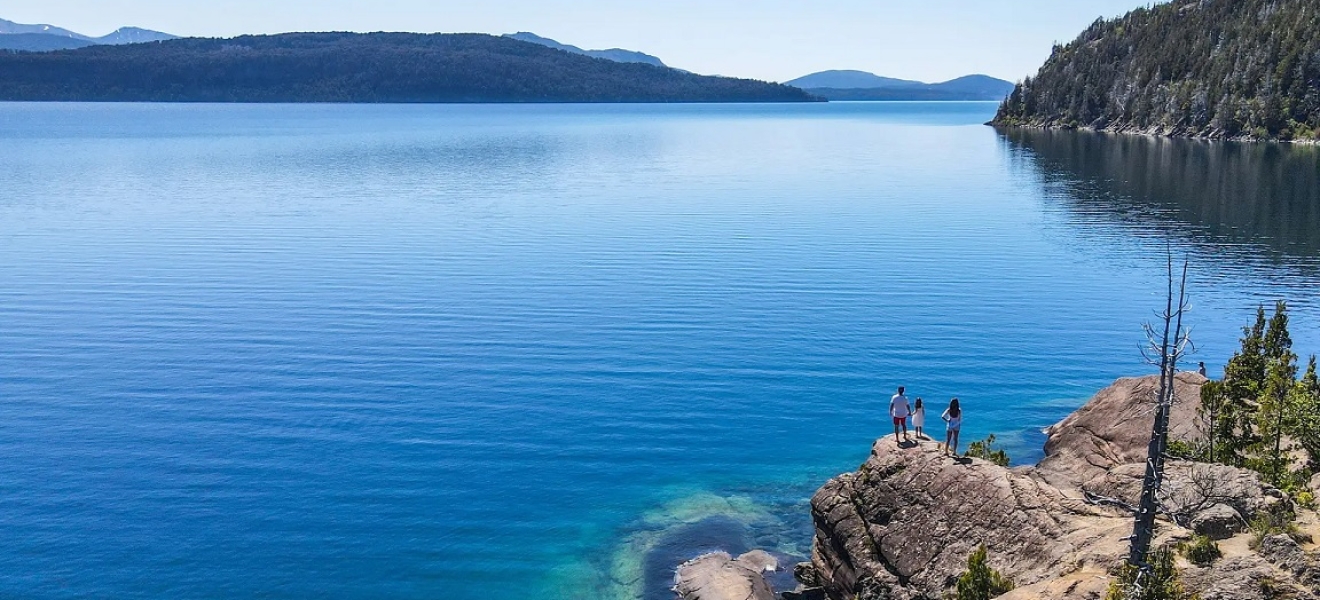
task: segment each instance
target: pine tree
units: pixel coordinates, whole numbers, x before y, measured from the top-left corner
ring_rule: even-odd
[[[1307,369],[1297,384],[1294,392],[1295,402],[1295,417],[1291,424],[1290,434],[1308,454],[1309,463],[1308,468],[1312,474],[1320,471],[1320,377],[1317,373],[1317,358],[1313,354],[1309,360]]]
[[[1234,435],[1234,425],[1232,414],[1226,417],[1225,413],[1229,404],[1223,382],[1211,380],[1204,384],[1200,391],[1200,404],[1197,411],[1205,425],[1206,439],[1202,455],[1204,459],[1213,462],[1231,462],[1232,456],[1224,449]]]
[[[1176,567],[1174,553],[1167,549],[1151,551],[1149,558],[1150,571],[1144,577],[1140,568],[1130,565],[1124,565],[1117,578],[1111,583],[1105,600],[1197,600],[1198,596],[1185,590]]]
[[[1292,343],[1288,330],[1287,305],[1280,301],[1276,306],[1274,317],[1270,319],[1263,342],[1261,355],[1265,358],[1265,380],[1259,396],[1255,419],[1259,439],[1253,451],[1256,470],[1264,474],[1273,485],[1283,488],[1290,477],[1287,455],[1290,449],[1284,442],[1285,432],[1293,426],[1295,419],[1297,356],[1291,349]]]
[[[986,545],[982,544],[969,557],[967,570],[958,578],[956,600],[987,600],[1005,594],[1015,588],[1014,584],[988,565],[988,551]]]
[[[1220,457],[1223,463],[1241,466],[1247,461],[1244,454],[1255,442],[1255,429],[1254,408],[1264,387],[1266,378],[1266,358],[1264,352],[1264,341],[1267,325],[1266,313],[1263,306],[1259,306],[1254,325],[1248,328],[1244,327],[1240,350],[1227,363],[1222,384],[1223,402],[1220,411],[1222,415],[1221,431],[1230,432],[1221,441]]]

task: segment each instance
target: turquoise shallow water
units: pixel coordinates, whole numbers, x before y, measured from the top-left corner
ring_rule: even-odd
[[[1077,133],[1001,133],[984,126],[993,104],[841,103],[805,106],[276,106],[0,104],[0,530],[0,598],[663,598],[671,562],[703,549],[761,546],[800,556],[810,544],[805,501],[826,478],[858,465],[886,424],[883,405],[897,384],[926,399],[964,399],[969,440],[996,432],[1018,463],[1038,459],[1041,427],[1058,420],[1115,377],[1150,372],[1140,361],[1141,324],[1159,304],[1164,246],[1191,258],[1197,356],[1217,372],[1257,303],[1291,299],[1296,347],[1320,352],[1320,159],[1314,149],[1115,138]]]

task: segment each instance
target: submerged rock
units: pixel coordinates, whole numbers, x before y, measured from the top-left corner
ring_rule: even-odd
[[[673,589],[681,600],[776,600],[773,592],[763,573],[777,571],[778,560],[764,551],[751,551],[735,559],[725,552],[707,554],[685,563],[678,568]]]

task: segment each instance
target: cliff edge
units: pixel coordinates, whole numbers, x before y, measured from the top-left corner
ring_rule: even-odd
[[[985,543],[993,566],[1019,586],[1004,598],[1102,598],[1113,570],[1125,559],[1133,522],[1129,508],[1139,496],[1151,424],[1149,402],[1156,378],[1120,379],[1048,432],[1047,457],[1034,467],[1005,468],[979,459],[945,457],[933,440],[899,447],[890,437],[875,442],[869,459],[855,472],[836,476],[818,491],[811,502],[815,533],[810,565],[797,570],[806,592],[838,600],[917,600],[942,598],[954,585],[973,549]],[[1224,556],[1205,569],[1182,563],[1184,583],[1206,600],[1232,600],[1248,598],[1319,598],[1320,552],[1313,544],[1300,544],[1283,535],[1253,546],[1245,525],[1262,512],[1293,508],[1283,492],[1262,483],[1255,473],[1224,466],[1170,460],[1162,493],[1163,508],[1156,545],[1176,544],[1199,532],[1221,540]],[[1173,414],[1174,438],[1194,435],[1202,376],[1186,372],[1177,377],[1179,404]],[[1308,513],[1303,526],[1315,530],[1314,513]]]

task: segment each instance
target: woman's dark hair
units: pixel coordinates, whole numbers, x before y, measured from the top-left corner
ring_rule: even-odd
[[[961,411],[959,401],[957,398],[952,398],[949,407],[948,411],[951,416],[958,419],[961,415]]]
[[[916,409],[920,409],[923,407],[923,403],[922,399],[919,397],[915,399],[914,410]]]

